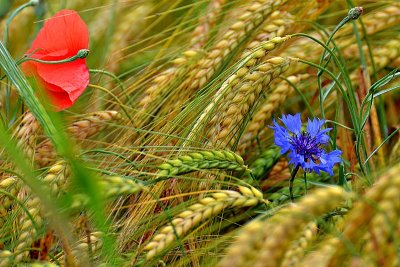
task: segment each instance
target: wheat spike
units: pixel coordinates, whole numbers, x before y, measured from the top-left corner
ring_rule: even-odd
[[[30,189],[24,188],[25,194],[21,194],[25,203],[25,206],[30,215],[35,221],[34,223],[26,213],[21,214],[19,218],[19,234],[13,252],[15,256],[15,262],[21,262],[26,257],[28,253],[26,249],[31,247],[32,244],[37,233],[37,228],[43,224],[43,218],[41,214],[41,205],[39,197],[30,194]],[[57,195],[61,193],[61,188],[65,186],[66,180],[69,175],[69,170],[64,161],[59,161],[49,169],[43,180],[50,188],[50,193],[53,195]]]
[[[221,11],[226,0],[212,0],[208,6],[206,15],[200,18],[199,24],[193,32],[193,36],[191,39],[191,44],[188,49],[181,54],[182,55],[172,61],[173,65],[156,76],[152,81],[151,86],[146,89],[144,95],[140,101],[138,107],[139,110],[143,112],[150,104],[158,101],[155,101],[157,97],[163,96],[173,83],[184,75],[192,62],[201,54],[200,50],[208,40],[210,28],[215,25],[218,15]]]
[[[206,220],[207,220],[221,213],[225,208],[248,207],[264,202],[263,197],[261,192],[254,188],[239,187],[239,192],[228,190],[222,190],[202,199],[197,203],[192,205],[172,219],[172,222],[158,231],[144,248],[147,252],[146,257],[149,260],[161,252],[175,241],[175,232],[181,237],[185,236],[190,230]]]
[[[240,42],[244,38],[248,35],[248,33],[257,28],[272,11],[276,7],[283,4],[284,0],[277,1],[261,0],[253,1],[247,6],[242,14],[238,19],[238,21],[233,24],[218,43],[210,50],[207,57],[199,61],[195,69],[192,73],[187,76],[194,78],[190,83],[191,91],[194,91],[203,86],[208,81],[223,62],[223,58],[229,54]]]
[[[375,65],[376,70],[380,70],[389,65],[393,60],[398,58],[400,54],[400,47],[399,49],[400,42],[400,38],[398,37],[387,41],[382,45],[377,46],[373,48],[374,54],[373,52],[373,57]],[[358,85],[358,72],[357,70],[351,73],[350,78],[353,84]],[[354,57],[354,53],[357,53],[358,47],[356,46],[352,46],[347,49],[346,53]],[[370,75],[372,74],[374,70],[370,63],[367,68]],[[366,52],[368,47],[364,47]]]
[[[286,30],[291,27],[294,21],[294,17],[289,13],[281,10],[277,10],[271,13],[271,14],[265,22],[265,24],[261,26],[256,35],[247,45],[245,49],[239,58],[243,58],[251,54],[253,50],[259,46],[264,42],[268,41],[276,37],[284,36],[286,34]]]
[[[86,266],[89,262],[89,255],[95,255],[95,253],[101,250],[102,246],[102,240],[101,238],[104,234],[101,232],[92,232],[91,234],[90,232],[90,237],[84,236],[79,242],[72,250],[72,254],[78,265],[79,266]],[[88,242],[90,239],[90,247]],[[91,249],[90,253],[89,249]]]
[[[7,267],[12,266],[12,257],[13,255],[11,251],[5,250],[0,250],[0,267]]]
[[[40,126],[38,122],[31,112],[26,112],[23,116],[21,123],[19,125],[18,129],[16,133],[16,137],[18,140],[18,144],[21,149],[30,157],[33,155],[34,151],[37,134],[39,132]]]
[[[186,154],[181,156],[176,159],[170,160],[158,166],[158,169],[160,169],[157,174],[158,177],[168,176],[172,176],[186,173],[197,170],[208,169],[218,169],[238,171],[243,171],[247,170],[243,160],[240,156],[230,151],[216,151],[200,151]]]
[[[255,101],[257,96],[257,92],[261,90],[265,84],[269,83],[278,75],[286,70],[291,60],[278,57],[272,58],[268,60],[263,64],[257,65],[266,55],[280,44],[291,38],[288,36],[283,38],[279,37],[274,38],[266,42],[254,52],[244,58],[241,66],[225,80],[214,96],[210,104],[206,107],[193,127],[191,136],[189,135],[188,139],[193,139],[193,133],[198,132],[202,126],[206,123],[206,119],[212,115],[216,108],[215,105],[224,105],[218,109],[218,113],[224,113],[223,108],[227,108],[230,103],[229,101],[242,102],[240,98],[236,96],[242,88],[242,93],[251,102]],[[246,89],[252,86],[253,82],[255,89],[250,90],[251,93],[246,93]],[[235,122],[227,120],[226,123],[232,124]],[[213,121],[212,120],[207,124],[212,126]],[[256,67],[256,71],[252,69]],[[250,108],[250,105],[246,105],[249,106],[246,109]],[[215,120],[218,118],[212,118]]]
[[[285,254],[284,258],[281,264],[282,267],[285,267],[298,266],[298,265],[300,261],[303,257],[307,248],[310,244],[315,238],[317,231],[317,224],[314,222],[310,222],[305,228],[303,232],[303,233],[299,239],[293,242],[293,243]]]
[[[262,244],[262,238],[259,234],[263,232],[265,222],[258,220],[253,220],[247,224],[240,230],[239,234],[233,244],[229,246],[228,255],[224,257],[222,261],[218,263],[218,267],[230,266],[230,264],[235,264],[231,266],[249,266],[245,265],[253,261],[255,256],[258,249]]]
[[[397,25],[400,21],[400,5],[391,5],[375,12],[370,12],[362,16],[363,23],[367,34],[371,35]],[[353,32],[353,26],[350,24],[344,26],[342,30],[339,31],[336,37],[340,46],[345,47],[354,43]],[[362,37],[363,32],[359,24],[357,24],[358,29]]]
[[[20,123],[14,135],[18,140],[18,145],[26,154],[29,157],[33,156],[34,152],[37,135],[40,130],[40,126],[38,122],[31,112],[28,111],[24,114]],[[0,183],[0,188],[6,191],[15,196],[17,196],[19,192],[22,185],[21,180],[16,177],[9,177],[5,175]],[[3,214],[7,214],[6,210],[10,208],[13,202],[11,198],[7,196],[1,196],[0,201],[2,205],[1,209]]]
[[[328,236],[319,244],[318,248],[315,249],[306,255],[296,266],[302,267],[315,266],[322,266],[320,267],[328,266],[328,262],[329,260],[332,256],[340,242],[339,238],[335,237]]]
[[[144,110],[154,103],[157,103],[157,99],[161,96],[164,96],[166,92],[170,89],[171,84],[174,84],[185,72],[188,67],[189,63],[191,62],[199,56],[199,52],[192,50],[188,50],[182,53],[181,57],[176,58],[172,63],[173,65],[156,76],[152,81],[150,86],[145,90],[144,95],[139,102],[137,107],[140,112],[136,117],[138,117],[147,110]]]
[[[218,17],[222,10],[226,0],[211,0],[207,7],[206,14],[199,19],[199,25],[194,29],[190,47],[195,50],[204,47],[208,40],[209,39],[210,31],[216,24]]]
[[[51,193],[55,195],[56,195],[60,194],[62,189],[66,186],[70,173],[70,169],[69,168],[64,160],[60,160],[55,163],[55,164],[51,166],[47,172],[46,176],[42,179],[50,188]]]
[[[255,29],[260,26],[263,21],[272,13],[274,9],[287,1],[288,0],[271,1],[273,0],[254,0],[243,8],[243,11],[237,21],[230,26],[228,30],[224,33],[222,37],[207,53],[203,58],[199,60],[197,64],[192,67],[185,77],[184,82],[176,89],[176,94],[181,96],[179,99],[170,99],[170,103],[167,103],[163,106],[167,107],[160,114],[168,114],[172,111],[180,111],[183,103],[189,99],[194,93],[205,85],[220,69],[225,60],[231,56],[231,52],[235,50],[246,37]]]
[[[135,194],[143,190],[143,186],[131,180],[118,176],[103,176],[99,182],[99,185],[102,195],[106,198],[110,199],[118,196]],[[73,210],[79,210],[86,206],[89,202],[88,196],[81,194],[76,194],[73,198],[70,208]]]
[[[172,61],[173,66],[160,73],[154,78],[150,87],[145,90],[145,94],[139,102],[138,109],[142,111],[155,101],[155,99],[161,95],[164,95],[166,91],[173,82],[173,79],[179,80],[179,77],[185,74],[185,73],[191,62],[199,56],[199,50],[206,42],[208,40],[210,28],[215,25],[218,15],[221,11],[226,0],[212,0],[208,6],[206,15],[200,18],[199,24],[193,32],[193,36],[191,39],[191,44],[189,48],[181,54],[182,55]]]
[[[101,111],[87,114],[84,118],[73,123],[68,127],[67,132],[72,136],[78,141],[83,141],[88,138],[96,134],[101,131],[106,127],[108,123],[119,120],[122,116],[116,111]],[[44,167],[49,165],[56,159],[57,155],[51,142],[49,139],[46,139],[37,146],[35,153],[35,160],[40,167]]]
[[[36,222],[33,222],[29,216],[25,212],[20,216],[18,224],[19,224],[19,234],[14,247],[13,252],[14,256],[14,261],[18,263],[25,259],[28,255],[30,251],[27,251],[31,246],[36,237],[37,233],[37,228],[35,227],[39,227],[43,224],[43,220],[40,214],[40,199],[35,196],[30,196],[27,200],[25,204],[27,210],[32,218]]]
[[[104,191],[104,195],[108,198],[109,198],[122,195],[128,195],[136,193],[142,190],[143,188],[142,186],[135,182],[131,180],[122,178],[123,177],[117,176],[106,176],[108,177],[103,177],[103,178],[100,182],[100,187],[101,185]]]
[[[0,189],[10,193],[11,194],[15,196],[18,194],[21,184],[18,178],[13,176],[10,177],[4,178],[5,179],[0,182]],[[11,207],[11,206],[13,202],[8,196],[2,196],[0,200],[1,202],[1,208],[2,210],[6,210]]]
[[[342,189],[343,188],[334,187],[330,188],[316,190],[313,194],[310,194],[305,197],[297,204],[281,210],[267,222],[265,229],[265,233],[269,234],[266,240],[264,240],[259,256],[256,261],[255,266],[264,266],[264,262],[268,262],[265,266],[279,266],[285,253],[290,245],[291,241],[301,232],[300,230],[314,217],[318,217],[339,206],[344,201],[351,196]]]

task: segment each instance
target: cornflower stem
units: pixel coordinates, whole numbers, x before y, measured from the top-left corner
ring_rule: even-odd
[[[351,9],[350,9],[347,16],[343,18],[341,22],[336,26],[329,36],[328,41],[327,39],[326,45],[328,46],[331,41],[332,41],[333,37],[339,29],[341,29],[344,25],[353,20],[355,20],[359,18],[363,12],[363,8],[361,7],[355,7]],[[321,57],[320,63],[322,66],[322,61],[325,60],[328,62],[332,54],[328,54],[326,58],[326,49],[325,51],[324,49],[323,54]],[[319,76],[322,75],[322,71],[319,71],[318,74]],[[332,52],[335,50],[333,49],[330,51]]]
[[[335,28],[331,33],[325,45],[328,47],[333,38],[337,31],[350,21],[358,19],[361,15],[363,11],[363,7],[355,7],[351,9],[350,9],[347,16],[342,19],[342,20]],[[331,49],[329,48],[324,49],[322,55],[321,54],[319,65],[325,68],[327,67],[329,63],[333,53],[335,49],[335,47]],[[321,105],[320,103],[322,117],[325,117],[325,113],[323,107],[322,86],[321,78],[323,73],[323,69],[320,69],[317,74],[318,86],[320,94],[320,99]],[[327,55],[327,50],[331,51]],[[323,62],[325,59],[325,63]]]
[[[307,186],[307,174],[308,173],[304,172],[304,177],[305,189],[305,193],[307,196],[307,189],[308,191]]]
[[[289,192],[291,201],[294,202],[293,191],[293,183],[296,175],[300,167],[299,163],[292,171],[291,174],[291,178],[289,182]]]

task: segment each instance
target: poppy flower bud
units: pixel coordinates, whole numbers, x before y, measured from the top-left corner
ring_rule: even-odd
[[[87,57],[88,56],[90,51],[87,49],[82,49],[78,51],[77,56],[78,58],[82,59]]]

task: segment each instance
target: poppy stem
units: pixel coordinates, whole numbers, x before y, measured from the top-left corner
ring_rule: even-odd
[[[4,36],[3,40],[4,46],[7,46],[8,38],[8,30],[12,20],[24,9],[31,6],[35,6],[39,4],[39,1],[37,0],[30,0],[30,1],[20,6],[10,14],[6,21],[6,25],[4,31]]]
[[[63,59],[64,60],[51,61],[47,61],[34,58],[27,57],[23,58],[20,62],[17,63],[22,63],[28,61],[33,61],[46,64],[58,64],[71,62],[78,59],[82,59],[87,57],[89,53],[89,50],[87,49],[80,49],[77,54],[69,58]]]
[[[291,178],[289,182],[289,190],[290,198],[292,202],[294,201],[293,192],[293,183],[296,175],[300,167],[300,164],[296,165],[296,166],[291,173]]]
[[[82,59],[87,57],[89,53],[89,50],[87,49],[82,49],[78,51],[78,53],[74,56],[66,59],[55,61],[46,61],[28,57],[36,52],[34,52],[16,61],[16,64],[19,65],[27,61],[33,61],[46,64],[58,64],[71,62],[77,59]],[[4,76],[0,77],[0,80],[4,79],[7,75],[2,75]]]

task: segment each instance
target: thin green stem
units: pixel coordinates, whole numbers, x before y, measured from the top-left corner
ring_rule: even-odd
[[[49,61],[43,60],[38,59],[29,57],[25,57],[18,61],[18,64],[20,64],[27,61],[32,61],[41,63],[46,64],[58,64],[71,62],[77,59],[83,59],[87,57],[89,53],[89,50],[87,49],[82,49],[78,51],[77,54],[71,57],[65,59],[53,61]]]
[[[400,131],[400,128],[397,128],[396,130],[391,133],[388,137],[384,139],[380,145],[372,152],[364,162],[363,164],[365,165],[369,160],[383,145],[391,138]]]
[[[296,166],[291,173],[291,178],[289,182],[289,192],[291,201],[294,202],[293,191],[293,183],[296,175],[300,167],[299,163],[297,166],[296,164]]]
[[[37,5],[40,2],[37,0],[32,0],[20,6],[10,14],[11,15],[7,18],[5,27],[4,32],[4,36],[3,40],[4,46],[7,46],[8,38],[8,30],[11,23],[14,18],[24,9],[28,7]]]

